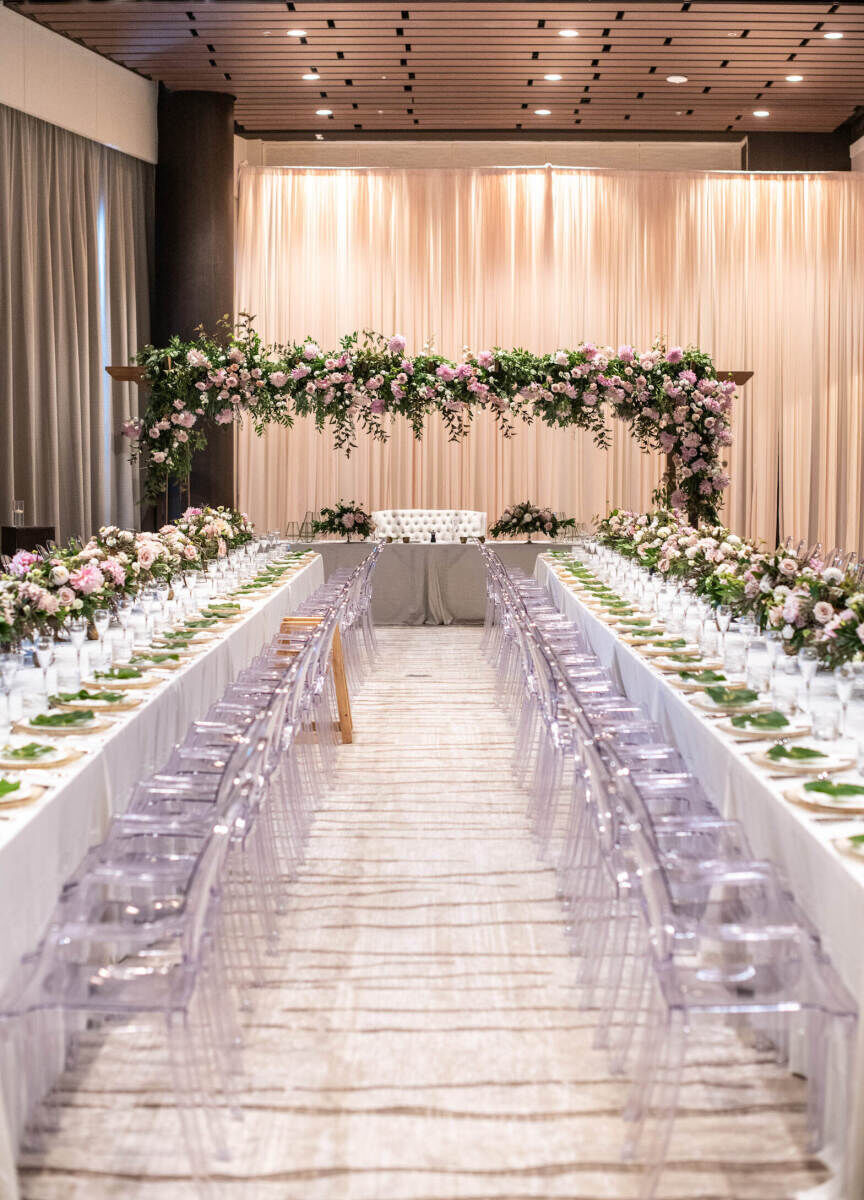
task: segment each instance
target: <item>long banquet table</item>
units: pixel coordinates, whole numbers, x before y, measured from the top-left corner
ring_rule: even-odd
[[[486,599],[485,568],[476,544],[448,543],[393,542],[387,545],[379,560],[373,583],[372,616],[377,625],[405,625],[475,623],[484,621]],[[323,556],[326,574],[340,567],[353,567],[369,553],[370,542],[320,541],[295,544],[296,549],[312,548]],[[550,542],[518,542],[496,541],[491,544],[505,565],[532,572],[538,555],[549,549]]]
[[[37,946],[64,883],[92,845],[101,839],[113,814],[123,809],[132,785],[165,759],[193,720],[201,718],[234,678],[278,631],[281,620],[325,581],[322,557],[317,554],[273,592],[252,603],[250,611],[180,669],[167,676],[133,712],[118,720],[106,735],[92,734],[86,741],[93,746],[75,765],[57,772],[60,781],[27,808],[0,810],[0,911],[3,921],[3,936],[0,940],[0,991],[5,986],[22,955]],[[18,1130],[11,1130],[0,1111],[0,1200],[17,1196],[15,1158]]]
[[[790,781],[777,781],[748,757],[744,749],[695,708],[648,660],[619,638],[610,626],[593,613],[557,573],[552,562],[541,557],[536,561],[535,579],[549,590],[557,607],[582,629],[591,648],[629,698],[642,705],[676,745],[719,809],[742,823],[756,855],[771,860],[783,873],[796,897],[819,931],[824,945],[843,980],[858,1001],[860,1013],[858,1047],[853,1072],[853,1110],[850,1121],[844,1178],[843,1191],[830,1193],[851,1200],[864,1198],[864,936],[864,863],[839,852],[834,840],[864,831],[864,817],[823,824],[782,796]],[[864,702],[850,705],[850,727],[859,727],[864,736]],[[836,1102],[832,1109],[835,1120],[844,1119]],[[827,1200],[828,1193],[820,1192],[820,1200]]]

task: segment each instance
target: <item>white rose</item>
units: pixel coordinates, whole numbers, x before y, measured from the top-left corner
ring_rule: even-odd
[[[50,580],[52,584],[59,587],[67,583],[69,578],[69,571],[65,566],[61,565],[54,566],[50,573]]]

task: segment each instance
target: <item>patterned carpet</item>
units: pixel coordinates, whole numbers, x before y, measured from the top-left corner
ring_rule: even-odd
[[[244,1015],[248,1036],[244,1121],[232,1124],[233,1156],[217,1192],[231,1200],[632,1200],[638,1168],[619,1162],[623,1082],[610,1078],[604,1054],[591,1048],[595,1015],[574,1004],[574,960],[568,955],[553,873],[539,864],[524,819],[525,800],[510,776],[512,728],[494,702],[492,675],[479,651],[480,630],[467,627],[380,630],[381,666],[354,701],[356,742],[341,749],[337,783],[315,822],[305,866],[282,924],[282,954],[267,963],[267,986],[254,993],[254,1011]],[[161,1043],[142,1028],[94,1035],[53,1095],[61,1126],[42,1157],[22,1159],[22,1191],[27,1200],[173,1200],[192,1195]],[[740,1047],[734,1071],[722,1066],[730,1046],[700,1045],[687,1069],[681,1113],[661,1191],[662,1200],[789,1200],[828,1174],[801,1149],[803,1090],[794,1079]],[[732,1108],[719,1116],[707,1104],[708,1086]]]

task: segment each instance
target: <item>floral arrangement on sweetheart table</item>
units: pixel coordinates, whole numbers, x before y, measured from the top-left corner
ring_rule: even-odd
[[[573,530],[576,523],[574,518],[561,519],[548,508],[541,509],[529,501],[525,501],[506,508],[489,530],[491,537],[500,537],[526,535],[529,542],[531,533],[543,534],[550,538],[555,538],[566,529]]]
[[[364,539],[371,536],[374,526],[370,515],[353,502],[339,501],[334,508],[322,508],[317,519],[313,523],[312,528],[314,534],[334,534],[345,537],[349,542],[353,533]]]
[[[158,499],[172,480],[187,480],[194,454],[206,447],[206,423],[229,425],[247,415],[259,435],[271,422],[290,427],[296,416],[312,416],[319,430],[332,429],[337,448],[350,455],[360,430],[386,441],[392,417],[408,419],[418,440],[431,413],[438,413],[453,441],[466,437],[476,411],[491,411],[505,437],[512,436],[518,422],[589,430],[600,448],[609,446],[608,413],[624,421],[642,449],[666,452],[672,465],[658,491],[659,501],[687,509],[693,519],[715,520],[720,496],[730,481],[720,457],[731,441],[729,418],[735,386],[718,378],[710,356],[695,348],[667,347],[661,340],[643,352],[625,344],[615,349],[587,343],[540,356],[523,349],[485,349],[454,362],[424,346],[420,354],[407,354],[405,337],[365,332],[346,335],[336,350],[323,350],[314,340],[267,348],[244,313],[236,326],[214,336],[201,329],[191,342],[174,337],[166,347],[147,346],[136,356],[150,390],[144,416],[124,422],[121,430],[131,439],[133,459],[143,464],[145,499]]]
[[[598,524],[598,541],[652,570],[679,580],[713,605],[729,604],[735,616],[752,615],[761,629],[777,630],[788,653],[793,654],[804,646],[815,646],[823,666],[834,667],[845,661],[864,661],[864,570],[858,567],[856,556],[835,552],[823,558],[821,547],[785,544],[772,550],[758,541],[742,538],[718,524],[689,525],[678,510],[663,510],[643,515],[616,509]]]
[[[64,547],[53,546],[37,552],[20,551],[8,561],[6,572],[0,575],[0,645],[11,645],[41,629],[60,630],[69,617],[91,618],[97,608],[114,608],[121,597],[133,595],[149,584],[167,582],[187,572],[201,570],[207,562],[252,539],[254,528],[246,515],[227,508],[188,508],[175,523],[163,526],[156,532],[139,532],[106,525],[84,543],[73,539]]]

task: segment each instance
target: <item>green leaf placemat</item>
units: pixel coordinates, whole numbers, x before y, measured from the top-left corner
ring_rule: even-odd
[[[56,752],[56,747],[52,745],[34,742],[30,742],[24,745],[16,747],[8,745],[2,749],[2,757],[10,760],[32,762]]]
[[[155,653],[134,656],[136,661],[148,664],[157,664],[170,661],[179,662],[180,658],[179,654],[168,652],[153,652]]]
[[[93,693],[83,688],[76,692],[69,692],[59,693],[49,696],[49,703],[54,705],[79,701],[104,701],[110,703],[117,703],[129,699],[123,692],[102,691]]]
[[[803,784],[803,790],[825,795],[834,798],[847,798],[864,796],[864,785],[838,782],[827,780],[814,780]]]
[[[709,669],[705,669],[700,671],[693,671],[683,670],[679,672],[679,677],[685,681],[703,684],[708,684],[721,683],[726,681],[726,676],[722,673]]]
[[[828,757],[824,753],[807,747],[797,746],[787,746],[779,742],[773,746],[766,752],[768,757],[775,761],[804,761]]]
[[[789,719],[779,711],[773,710],[768,712],[736,715],[731,718],[731,724],[735,727],[741,729],[751,728],[755,729],[776,730],[784,728],[789,725]]]
[[[93,710],[86,709],[54,714],[40,714],[32,718],[29,723],[33,726],[40,727],[54,728],[67,727],[85,723],[96,719]]]
[[[112,680],[126,680],[142,678],[142,671],[135,667],[118,666],[120,667],[113,667],[106,671],[98,671],[94,672],[94,678]]]
[[[717,705],[728,706],[750,704],[758,699],[758,692],[744,687],[724,687],[716,686],[704,688],[706,693]]]

